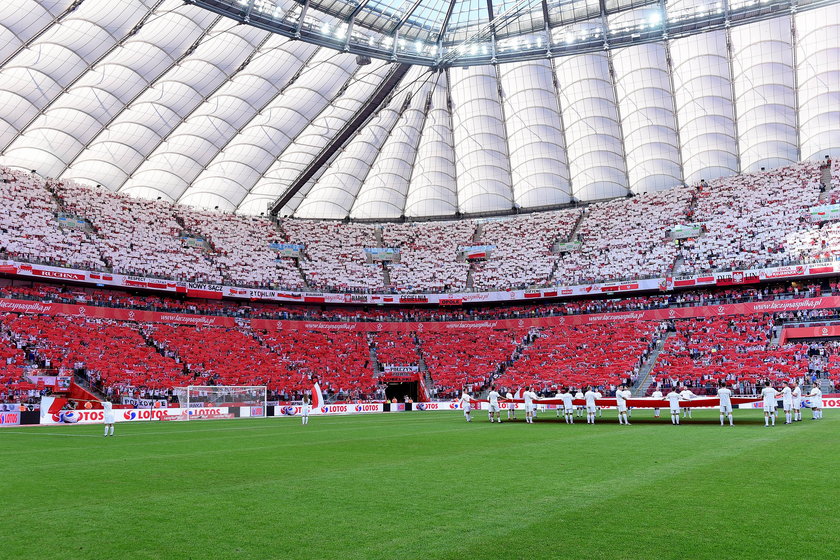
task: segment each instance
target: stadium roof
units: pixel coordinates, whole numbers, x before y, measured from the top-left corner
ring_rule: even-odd
[[[670,188],[680,184],[840,153],[840,5],[803,2],[703,2],[587,1],[534,4],[507,2],[337,2],[333,0],[213,2],[215,11],[173,0],[11,0],[0,7],[0,163],[105,186],[117,192],[257,215],[273,205],[280,214],[308,218],[392,219],[502,212],[515,208],[537,208]],[[384,60],[371,50],[371,62],[354,54],[353,33],[395,33],[398,47]],[[444,35],[437,55],[425,60],[401,59],[399,41],[414,42],[425,27]],[[509,8],[521,14],[480,41],[470,30]],[[302,40],[289,39],[260,19],[269,12],[276,21],[295,21]],[[517,61],[502,63],[505,40],[519,45]],[[500,64],[484,64],[483,44],[493,48]],[[304,26],[319,22],[322,37],[306,36]],[[218,14],[227,6],[239,9],[239,20]],[[689,20],[696,28],[668,34]],[[443,8],[454,13],[446,23],[437,16]],[[638,29],[639,21],[654,29],[652,36]],[[538,59],[530,50],[543,37]],[[586,44],[600,30],[596,48]],[[746,9],[755,15],[735,21]],[[695,15],[678,20],[690,8]]]
[[[664,35],[673,38],[789,14],[792,8],[802,10],[829,4],[828,0],[434,0],[186,0],[232,18],[285,35],[346,51],[394,61],[432,66],[471,65],[568,55],[660,40]]]

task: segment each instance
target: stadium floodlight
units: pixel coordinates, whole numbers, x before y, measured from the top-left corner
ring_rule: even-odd
[[[659,26],[662,20],[662,16],[660,12],[659,11],[655,11],[650,17],[648,21],[650,26],[653,27]]]
[[[246,417],[266,417],[267,395],[266,386],[187,386],[173,389],[173,393],[178,399],[182,412],[182,419],[186,420],[213,417],[201,414],[192,414],[191,411],[209,408],[226,407],[238,407],[246,409],[247,413],[239,415]]]

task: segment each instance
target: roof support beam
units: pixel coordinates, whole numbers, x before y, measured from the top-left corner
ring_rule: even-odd
[[[297,39],[301,39],[301,29],[304,22],[310,4],[310,0],[305,0],[301,12],[300,16],[296,24],[295,24],[293,37]]]
[[[736,98],[735,81],[733,62],[733,53],[731,35],[731,28],[729,22],[729,0],[723,0],[726,17],[726,22],[724,32],[727,57],[727,64],[729,71],[730,93],[732,101],[735,152],[736,160],[736,172],[741,174],[742,170],[740,144],[739,123]]]
[[[349,51],[349,46],[355,21],[356,18],[367,5],[369,2],[369,0],[363,0],[356,7],[349,16],[347,21],[348,27],[346,31],[346,39],[344,49],[345,51]],[[306,0],[308,6],[309,1],[310,0]]]
[[[408,20],[414,12],[418,8],[422,1],[423,0],[415,0],[411,7],[409,9],[400,19],[391,31],[393,33],[400,29]]]
[[[794,110],[795,128],[797,140],[796,145],[796,161],[802,161],[802,138],[800,126],[800,105],[799,82],[798,32],[796,24],[796,6],[791,6],[790,22],[792,58],[793,76]]]
[[[457,0],[450,0],[450,3],[440,28],[436,42],[438,49],[437,57],[438,63],[442,62],[442,46],[443,40]]]
[[[337,134],[307,166],[285,191],[273,204],[270,211],[271,216],[277,216],[282,208],[292,199],[323,166],[327,164],[336,153],[357,133],[370,116],[374,114],[393,92],[410,68],[409,64],[396,64],[383,82],[366,102],[353,116]]]

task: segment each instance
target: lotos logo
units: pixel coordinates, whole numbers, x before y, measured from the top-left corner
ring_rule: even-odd
[[[137,410],[128,410],[124,412],[123,417],[126,421],[155,420],[161,420],[168,417],[167,409],[139,409]],[[190,410],[189,414],[193,413]]]
[[[419,403],[415,405],[419,410],[440,410],[440,403]]]
[[[188,414],[193,416],[200,417],[220,416],[222,413],[221,409],[217,408],[198,408],[194,409],[189,409]]]
[[[0,414],[0,425],[7,425],[12,424],[16,425],[20,423],[20,414],[17,412],[4,412]]]
[[[285,406],[281,408],[281,414],[283,415],[287,415],[292,416],[296,415],[298,407],[294,406]]]
[[[379,405],[375,404],[358,404],[355,408],[355,412],[379,412]]]
[[[453,402],[449,403],[449,408],[452,409],[458,409],[459,407],[458,403],[456,402]]]

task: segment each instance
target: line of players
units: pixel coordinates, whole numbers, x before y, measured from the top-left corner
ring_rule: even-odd
[[[777,403],[777,399],[781,397],[787,425],[802,420],[801,408],[802,404],[802,391],[797,382],[790,383],[784,382],[781,392],[772,387],[770,381],[766,381],[761,393],[765,422],[765,427],[775,426]],[[586,386],[586,392],[577,391],[573,396],[573,389],[569,387],[562,392],[558,392],[555,398],[562,400],[562,411],[566,424],[574,424],[575,410],[579,418],[585,409],[587,424],[594,424],[596,416],[602,416],[601,407],[597,405],[597,400],[603,396],[594,386]],[[692,418],[692,407],[680,407],[680,401],[693,399],[698,397],[686,387],[674,387],[666,396],[659,390],[652,392],[652,398],[668,401],[672,425],[680,425],[680,413],[685,417]],[[515,420],[515,407],[513,395],[508,391],[504,400],[492,384],[488,397],[488,417],[490,422],[501,423],[502,400],[506,401],[507,420]],[[729,426],[734,426],[732,398],[732,390],[721,380],[717,393],[720,400],[720,423],[723,427],[727,419]],[[631,413],[628,401],[631,397],[631,392],[626,385],[620,385],[615,393],[619,424],[628,426]],[[524,402],[527,423],[532,423],[536,416],[538,396],[529,385],[522,394]],[[808,396],[811,401],[812,420],[822,419],[822,392],[816,384]],[[472,421],[471,412],[473,399],[465,387],[458,402],[468,423]],[[584,400],[585,404],[575,407],[573,400]],[[660,408],[654,408],[654,418],[660,418]],[[557,407],[557,416],[561,416],[561,408]]]

